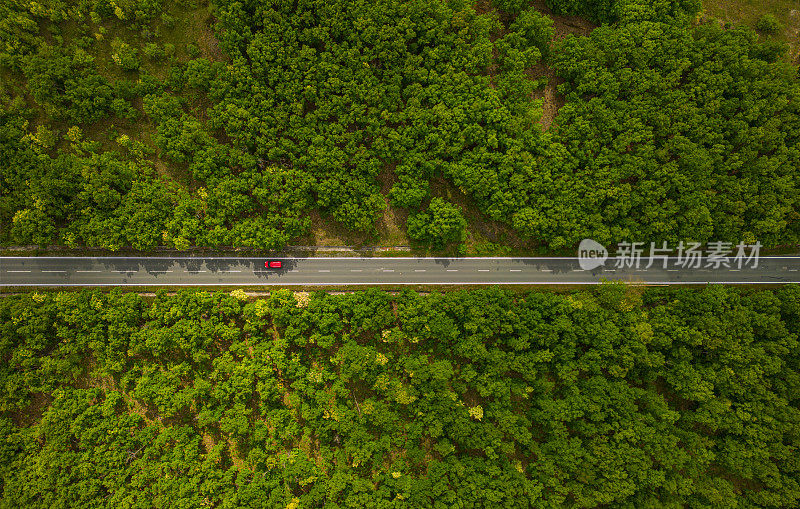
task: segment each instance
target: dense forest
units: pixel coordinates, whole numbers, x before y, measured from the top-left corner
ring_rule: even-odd
[[[240,290],[228,294],[190,291],[146,297],[120,292],[27,293],[0,300],[0,507],[364,507],[796,507],[800,499],[800,348],[800,286],[752,292],[714,285],[705,289],[643,289],[610,283],[591,291],[514,293],[499,289],[421,295],[408,290],[394,295],[377,290],[339,295],[277,291],[265,298],[251,298]]]
[[[106,249],[203,246],[278,249],[309,232],[312,211],[350,231],[376,236],[376,225],[389,208],[405,212],[401,223],[409,239],[434,249],[464,242],[468,227],[465,208],[440,192],[444,184],[471,201],[484,219],[505,225],[521,239],[550,252],[572,247],[584,236],[603,242],[696,240],[759,241],[769,247],[800,241],[800,84],[775,17],[759,20],[757,30],[700,20],[701,4],[695,0],[548,0],[546,4],[512,0],[477,5],[461,0],[315,0],[281,1],[184,0],[171,4],[158,0],[43,0],[39,2],[0,1],[0,243],[98,247]],[[586,35],[556,36],[552,15],[579,15],[600,25]],[[541,90],[557,86],[558,114],[544,128]]]

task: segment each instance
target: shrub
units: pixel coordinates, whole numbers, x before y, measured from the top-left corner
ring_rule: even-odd
[[[770,14],[765,14],[759,18],[756,24],[756,29],[761,32],[769,34],[775,34],[782,31],[784,27],[774,15]]]
[[[112,60],[123,69],[128,70],[137,70],[140,66],[137,50],[118,38],[116,38],[111,42],[112,52]]]
[[[152,61],[160,61],[165,57],[165,53],[164,49],[159,44],[155,43],[149,43],[145,45],[143,50],[144,54]]]

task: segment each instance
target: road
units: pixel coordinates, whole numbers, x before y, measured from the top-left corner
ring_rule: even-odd
[[[264,269],[265,258],[71,257],[0,257],[0,286],[145,286],[280,285],[388,285],[545,284],[597,284],[606,279],[647,284],[773,284],[800,283],[800,257],[760,257],[757,267],[676,268],[674,258],[667,261],[657,260],[651,268],[646,268],[647,260],[643,259],[641,267],[617,267],[615,258],[608,259],[603,267],[592,270],[581,270],[577,258],[357,258],[349,257],[275,258],[283,261],[283,268],[279,270]]]

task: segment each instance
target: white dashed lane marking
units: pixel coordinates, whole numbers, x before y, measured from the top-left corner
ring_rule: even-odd
[[[168,270],[152,269],[141,265],[137,268],[125,269],[115,269],[105,268],[97,270],[76,270],[75,268],[65,269],[0,269],[0,273],[8,273],[7,279],[11,279],[13,274],[21,280],[25,280],[28,274],[35,272],[52,276],[53,284],[62,284],[70,279],[58,279],[53,276],[70,276],[78,278],[78,282],[89,281],[88,285],[101,283],[94,283],[96,278],[88,276],[80,277],[86,274],[120,274],[119,284],[129,284],[128,281],[133,281],[148,275],[153,278],[153,281],[162,280],[172,272],[201,276],[207,273],[215,273],[223,276],[227,274],[248,273],[259,276],[264,275],[270,276],[269,282],[272,282],[273,277],[279,278],[290,273],[295,273],[286,281],[296,281],[300,272],[308,273],[313,272],[321,273],[319,280],[327,281],[334,278],[333,269],[313,269],[299,270],[286,267],[282,270],[258,269],[247,269],[239,270],[235,269],[225,270],[218,269],[210,270],[198,270],[186,269]],[[505,267],[479,263],[477,267],[490,267],[488,268],[478,268],[474,265],[470,268],[465,268],[466,272],[493,273],[505,270],[514,273],[522,272],[546,274],[548,278],[559,279],[552,274],[557,270],[563,276],[569,277],[569,273],[595,272],[574,266],[574,262],[566,263],[562,269],[560,264],[557,269],[544,268],[540,266],[527,266],[523,269],[509,269],[507,264]],[[726,278],[721,272],[739,272],[756,274],[750,267],[723,265],[719,267],[698,265],[691,264],[692,266],[672,268],[664,267],[652,267],[659,272],[678,272],[667,277],[667,283],[671,282],[676,284],[683,283],[690,283],[682,281],[681,272],[691,271],[695,273],[699,272],[716,273],[718,278]],[[371,268],[368,264],[366,269],[357,269],[347,268],[347,265],[337,266],[335,272],[339,273],[346,272],[361,276],[365,273],[375,275],[372,277],[381,278],[377,273],[404,275],[408,272],[412,271],[420,276],[426,273],[427,269],[413,269],[409,267],[402,267],[398,269],[387,269],[375,263]],[[758,266],[759,276],[765,271],[774,270],[778,273],[792,272],[792,279],[800,270],[797,266],[776,264],[776,267]],[[600,267],[601,271],[610,275],[620,271],[627,274],[633,271],[642,272],[650,272],[643,267],[622,268],[618,270],[612,264],[612,268]],[[448,272],[461,272],[461,269],[449,269],[446,263],[444,266],[440,265],[433,267],[433,272],[443,271]],[[177,284],[206,284],[204,283],[192,283],[195,279],[202,280],[198,278],[176,278]],[[259,278],[253,280],[267,283],[267,278]],[[125,261],[135,263],[135,259],[128,257]],[[477,278],[473,282],[488,280],[486,278]],[[351,281],[356,284],[363,278],[357,278]],[[513,275],[514,280],[521,278],[521,275]],[[646,274],[637,277],[650,279]],[[538,259],[537,265],[547,261]],[[390,277],[386,281],[394,280],[398,278]],[[442,284],[449,278],[441,278]],[[234,278],[229,281],[237,281],[239,278]],[[221,282],[228,278],[221,278]],[[438,284],[436,280],[431,284]],[[135,278],[128,277],[136,275]],[[703,274],[701,278],[706,279]],[[395,260],[390,258],[390,262]],[[137,274],[142,271],[142,275]],[[484,276],[489,274],[480,274]],[[437,277],[432,275],[433,279]]]

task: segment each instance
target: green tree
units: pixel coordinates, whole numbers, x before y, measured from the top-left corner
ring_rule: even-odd
[[[408,220],[408,234],[410,238],[426,243],[437,249],[441,248],[449,242],[464,242],[466,235],[465,229],[467,223],[458,207],[438,197],[432,199],[427,209],[423,212],[410,216]]]

